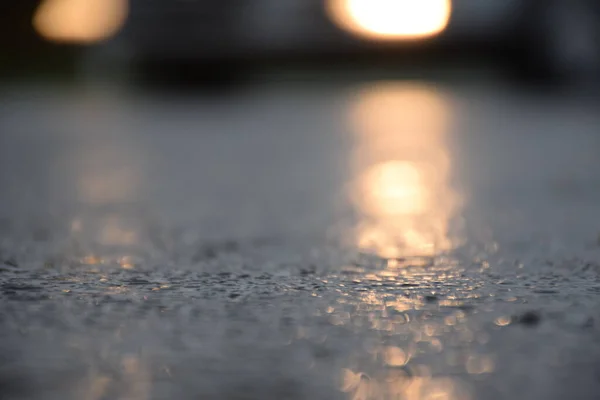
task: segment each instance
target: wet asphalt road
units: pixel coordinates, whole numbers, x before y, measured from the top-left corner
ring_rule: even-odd
[[[439,84],[395,81],[346,83],[270,83],[226,96],[153,97],[124,91],[69,89],[2,89],[0,105],[0,399],[400,399],[415,400],[516,399],[596,399],[600,386],[600,156],[600,119],[595,101],[581,97],[523,94],[491,82]]]

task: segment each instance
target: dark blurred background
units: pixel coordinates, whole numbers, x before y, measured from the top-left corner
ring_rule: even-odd
[[[74,76],[78,59],[81,49],[74,45],[49,41],[40,35],[35,29],[32,22],[34,16],[41,2],[36,0],[26,0],[21,2],[3,3],[0,7],[0,15],[2,34],[0,38],[0,75],[5,81],[17,79],[32,79],[36,77],[45,77],[58,76],[65,78]]]
[[[482,0],[373,1],[359,0],[229,0],[225,1],[91,0],[24,0],[1,5],[0,21],[4,33],[0,38],[2,76],[6,79],[57,76],[68,79],[117,80],[127,76],[128,80],[177,83],[229,81],[271,68],[285,66],[348,67],[382,66],[386,68],[434,66],[438,69],[484,65],[519,83],[566,84],[585,82],[585,86],[597,80],[600,62],[600,4],[592,0],[510,0],[504,1]]]

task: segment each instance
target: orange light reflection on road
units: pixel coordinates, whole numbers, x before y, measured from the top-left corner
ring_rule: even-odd
[[[138,265],[140,256],[143,250],[148,215],[144,206],[145,170],[146,165],[144,148],[136,137],[134,128],[128,114],[111,108],[118,105],[111,102],[111,98],[95,96],[90,98],[85,97],[72,108],[73,118],[68,120],[69,126],[65,129],[71,137],[72,147],[68,153],[66,164],[72,173],[72,195],[78,206],[69,221],[73,253],[85,260],[89,254],[102,261],[99,263],[111,268],[119,266],[123,269],[134,269]]]
[[[344,29],[357,35],[373,39],[393,40],[402,39],[414,39],[434,36],[442,32],[448,25],[451,13],[451,0],[328,0],[328,6],[329,14],[333,21]]]
[[[391,369],[381,376],[370,376],[363,373],[357,373],[348,369],[343,369],[340,390],[348,394],[348,399],[355,400],[375,400],[394,399],[417,400],[467,400],[471,398],[467,389],[460,383],[449,378],[432,378],[427,376],[415,377],[409,377],[403,369]]]
[[[356,133],[356,149],[352,161],[357,178],[351,186],[351,198],[361,218],[357,228],[357,244],[361,249],[373,251],[385,258],[396,258],[408,256],[432,256],[453,246],[449,233],[449,225],[459,203],[457,194],[452,190],[449,182],[450,164],[445,140],[450,126],[450,113],[449,104],[442,95],[433,89],[422,85],[395,83],[382,83],[367,88],[357,93],[356,101],[351,109],[351,123]]]
[[[116,34],[124,24],[128,13],[128,0],[44,0],[37,9],[33,18],[33,26],[40,35],[51,41],[81,43],[91,43],[106,39]]]

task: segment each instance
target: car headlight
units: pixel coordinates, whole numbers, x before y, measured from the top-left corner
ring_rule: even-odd
[[[331,19],[343,29],[358,36],[372,39],[391,40],[416,39],[434,36],[442,32],[448,24],[451,12],[451,0],[327,0],[327,9]]]
[[[125,22],[128,12],[128,0],[44,0],[36,10],[32,23],[36,31],[47,40],[72,43],[92,43],[107,39],[115,35],[121,28]]]

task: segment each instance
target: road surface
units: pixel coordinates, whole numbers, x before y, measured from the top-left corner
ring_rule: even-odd
[[[600,119],[595,101],[584,97],[524,94],[489,81],[453,83],[339,80],[334,82],[271,82],[228,95],[155,96],[111,89],[3,88],[0,100],[0,399],[405,399],[409,400],[518,399],[595,399],[600,388],[600,173]]]

